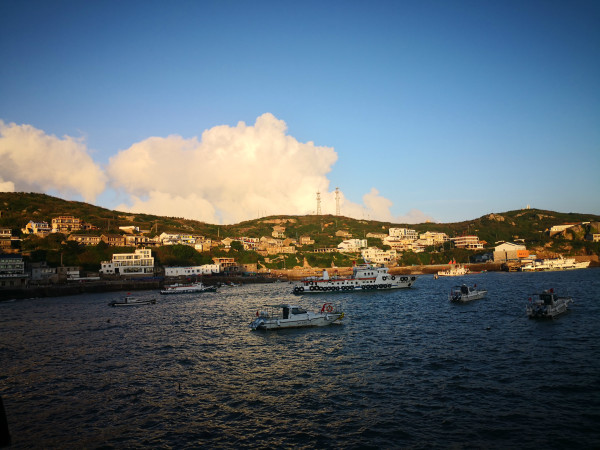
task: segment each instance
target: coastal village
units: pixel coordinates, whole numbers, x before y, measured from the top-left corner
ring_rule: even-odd
[[[43,220],[30,220],[19,229],[0,227],[0,289],[11,289],[48,284],[123,279],[175,278],[222,275],[229,276],[284,276],[291,278],[312,275],[321,268],[310,267],[304,255],[297,266],[272,269],[261,263],[244,263],[237,261],[234,249],[259,254],[267,264],[285,255],[303,255],[307,252],[318,254],[343,254],[355,261],[363,261],[392,268],[400,268],[398,263],[403,254],[410,252],[415,254],[438,249],[443,252],[444,248],[463,249],[472,255],[463,263],[502,264],[503,270],[514,270],[532,263],[537,257],[522,239],[489,243],[472,234],[449,237],[445,232],[431,231],[420,232],[407,227],[391,227],[380,232],[369,232],[359,237],[342,227],[330,231],[337,245],[324,247],[315,246],[314,236],[287,233],[296,218],[263,219],[272,233],[260,237],[240,236],[227,236],[217,239],[191,233],[158,232],[131,224],[118,226],[119,233],[103,232],[96,226],[72,215],[63,214]],[[71,243],[82,247],[104,245],[115,249],[110,260],[101,261],[96,271],[83,271],[81,267],[60,264],[54,268],[44,261],[30,262],[21,250],[21,242],[33,236],[43,239],[53,235],[62,235],[65,243]],[[228,256],[213,256],[211,263],[192,266],[173,266],[156,264],[153,252],[160,246],[187,246],[200,253],[211,254],[215,249]],[[600,228],[598,222],[586,221],[556,225],[541,231],[551,237],[560,236],[575,228],[586,230],[585,241],[600,242]],[[493,221],[505,220],[501,215],[490,214],[487,218]],[[339,267],[334,269],[342,271],[350,268]]]

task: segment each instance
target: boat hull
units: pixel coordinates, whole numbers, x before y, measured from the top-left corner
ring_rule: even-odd
[[[416,276],[396,276],[394,277],[389,277],[385,280],[381,279],[373,282],[362,282],[349,279],[347,280],[339,280],[323,281],[317,280],[305,282],[300,286],[294,286],[293,293],[297,295],[308,294],[316,294],[342,292],[357,292],[379,290],[388,290],[410,288],[416,280]]]
[[[464,303],[484,298],[487,294],[487,291],[483,290],[479,291],[477,291],[472,293],[466,294],[461,294],[458,296],[451,296],[450,301],[458,303]]]
[[[254,330],[270,330],[296,328],[320,327],[330,325],[337,321],[340,321],[344,315],[343,313],[327,313],[308,317],[288,319],[279,319],[271,318],[267,319],[260,317],[254,320],[249,326]]]

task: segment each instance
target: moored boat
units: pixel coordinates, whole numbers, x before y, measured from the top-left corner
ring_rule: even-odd
[[[196,283],[179,284],[179,283],[167,286],[159,292],[164,295],[175,294],[193,293],[212,292],[216,292],[217,288],[216,286],[206,286],[201,282],[194,282]]]
[[[470,273],[470,270],[463,265],[465,264],[461,264],[451,263],[450,264],[449,268],[441,271],[438,271],[437,275],[440,276],[461,276]]]
[[[156,303],[156,299],[142,299],[134,297],[130,295],[126,295],[122,300],[118,301],[112,301],[107,305],[115,307],[120,306],[137,306],[141,305],[154,304]]]
[[[538,259],[526,264],[519,269],[524,272],[531,271],[548,271],[571,270],[587,268],[591,263],[588,261],[578,262],[573,258],[565,258],[561,257],[550,259]]]
[[[323,270],[323,275],[320,277],[308,277],[303,279],[300,284],[293,287],[293,293],[297,295],[311,293],[336,292],[341,292],[371,290],[386,290],[404,288],[408,288],[412,286],[418,277],[410,275],[390,275],[388,268],[367,263],[367,264],[354,265],[352,274],[348,276],[330,276],[327,270]]]
[[[462,284],[464,285],[458,286],[452,291],[449,296],[449,300],[453,302],[468,302],[473,300],[477,300],[483,298],[487,295],[487,290],[482,289],[478,289],[476,284],[472,287]]]
[[[329,325],[342,320],[345,314],[331,303],[325,303],[319,312],[312,312],[295,305],[285,304],[269,305],[265,305],[265,310],[257,311],[256,318],[249,325],[252,330],[271,330],[289,328],[317,327]]]
[[[572,297],[560,297],[555,293],[553,289],[549,289],[537,294],[535,294],[529,298],[529,303],[526,308],[527,315],[531,319],[551,319],[568,311],[568,305],[573,302]],[[532,299],[537,296],[537,300]]]

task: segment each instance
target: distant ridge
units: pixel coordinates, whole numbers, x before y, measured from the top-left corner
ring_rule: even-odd
[[[453,223],[432,223],[408,224],[356,219],[335,215],[270,216],[229,225],[210,224],[190,219],[126,212],[111,210],[84,202],[70,201],[44,194],[34,193],[14,193],[0,192],[0,226],[20,231],[30,220],[39,221],[50,221],[54,217],[61,215],[73,215],[99,228],[100,232],[117,232],[119,226],[135,225],[144,230],[152,230],[153,233],[174,232],[198,234],[214,239],[245,236],[252,237],[270,236],[275,225],[280,224],[285,227],[286,236],[296,238],[303,235],[309,235],[324,244],[339,230],[345,230],[357,238],[364,238],[367,233],[387,233],[390,227],[402,227],[415,229],[419,232],[430,231],[446,232],[450,237],[468,234],[474,234],[491,245],[500,241],[510,241],[516,239],[539,240],[540,233],[553,226],[569,223],[600,222],[600,216],[582,213],[565,213],[535,209],[516,210],[499,213],[491,213],[476,219]]]

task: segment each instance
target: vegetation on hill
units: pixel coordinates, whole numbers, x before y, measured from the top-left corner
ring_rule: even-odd
[[[305,262],[314,267],[349,266],[358,256],[335,253],[314,253],[315,248],[335,247],[344,239],[335,235],[337,231],[347,231],[353,238],[367,239],[369,245],[382,247],[380,239],[366,237],[370,233],[387,233],[390,227],[414,228],[419,234],[427,231],[444,232],[449,236],[476,235],[486,243],[486,253],[500,242],[522,240],[533,251],[547,251],[566,254],[600,254],[600,244],[586,241],[583,237],[593,229],[593,222],[600,222],[600,216],[577,213],[564,213],[532,209],[510,211],[499,214],[491,214],[472,220],[455,223],[439,223],[403,224],[355,219],[334,215],[271,216],[230,225],[219,225],[181,218],[114,211],[82,202],[69,201],[43,194],[31,193],[0,193],[0,227],[10,227],[17,236],[30,220],[51,222],[52,218],[62,215],[72,215],[98,228],[92,234],[119,233],[119,226],[134,225],[154,236],[163,232],[200,235],[216,241],[229,237],[247,237],[258,238],[271,235],[274,225],[285,227],[285,236],[298,239],[302,236],[308,236],[315,241],[314,245],[299,247],[297,254],[262,257],[255,252],[246,251],[235,246],[228,253],[221,249],[214,249],[210,252],[200,253],[189,247],[180,245],[160,247],[153,250],[157,263],[163,265],[198,265],[210,263],[215,255],[234,257],[238,262],[272,268],[288,268],[303,266]],[[110,247],[104,243],[85,247],[69,241],[60,233],[43,238],[22,235],[21,251],[31,261],[47,261],[51,265],[80,265],[86,271],[98,271],[100,261],[110,260],[112,253],[132,251],[130,247],[122,248]],[[453,248],[447,243],[444,247],[430,248],[424,253],[405,252],[399,264],[446,264],[449,259],[466,262],[474,252]],[[553,237],[546,232],[551,226],[575,223],[592,222],[592,224],[579,226]]]

